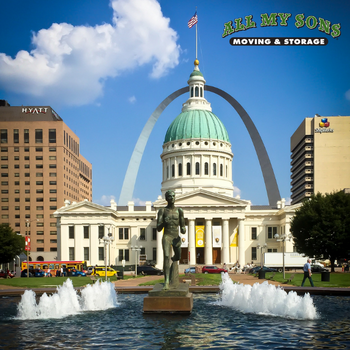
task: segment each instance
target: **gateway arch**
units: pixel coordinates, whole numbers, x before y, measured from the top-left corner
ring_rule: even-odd
[[[238,113],[247,129],[253,143],[260,165],[264,180],[269,203],[270,206],[275,206],[277,202],[281,199],[277,183],[269,157],[263,142],[255,125],[248,114],[240,104],[230,95],[224,91],[215,87],[206,84],[203,89],[214,93],[225,99]],[[145,148],[152,130],[160,115],[171,102],[181,95],[189,91],[187,86],[174,92],[162,101],[152,114],[146,123],[138,139],[128,165],[118,203],[118,205],[127,205],[127,202],[132,200],[134,189],[139,168]]]

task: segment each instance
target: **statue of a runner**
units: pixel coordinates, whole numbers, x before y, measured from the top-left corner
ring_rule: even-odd
[[[159,209],[157,220],[157,230],[160,231],[164,228],[164,232],[162,241],[164,261],[163,267],[165,282],[163,289],[165,290],[169,289],[169,285],[178,283],[178,268],[177,270],[177,277],[175,273],[170,279],[171,272],[170,263],[170,258],[176,264],[180,260],[181,252],[181,239],[178,228],[180,225],[180,230],[182,234],[186,233],[185,223],[183,209],[175,207],[175,194],[171,189],[165,193],[165,198],[168,203],[168,205],[164,208]],[[172,247],[174,251],[174,256],[171,257]],[[174,269],[174,263],[171,268]]]

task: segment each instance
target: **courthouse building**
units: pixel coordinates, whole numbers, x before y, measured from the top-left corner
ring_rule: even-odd
[[[250,201],[233,197],[232,164],[233,155],[229,136],[225,127],[218,117],[213,113],[210,103],[204,98],[204,88],[205,80],[198,66],[198,61],[195,61],[195,67],[188,80],[189,94],[187,101],[183,105],[181,113],[176,117],[167,130],[162,148],[162,172],[161,195],[157,200],[148,202],[142,207],[136,206],[130,201],[127,206],[119,206],[112,199],[110,207],[106,207],[86,201],[70,204],[67,200],[66,205],[56,211],[55,215],[58,219],[58,255],[60,260],[85,260],[91,265],[103,265],[106,257],[107,264],[120,265],[124,259],[127,267],[147,261],[154,261],[159,268],[163,266],[162,233],[156,231],[156,216],[159,208],[166,206],[165,192],[170,189],[176,193],[176,206],[183,208],[187,232],[182,236],[182,251],[180,267],[199,264],[223,264],[232,265],[239,261],[240,265],[253,262],[259,264],[264,251],[281,252],[283,243],[276,240],[275,235],[290,234],[290,221],[294,214],[296,206],[286,206],[284,198],[273,206],[253,206]],[[286,240],[286,251],[293,252],[293,241]],[[103,237],[112,237],[110,244],[105,244]]]
[[[65,200],[73,201],[92,200],[92,165],[80,154],[80,141],[78,136],[70,129],[50,106],[10,106],[5,100],[0,100],[0,114],[1,158],[0,162],[1,192],[0,196],[1,206],[1,214],[0,223],[10,225],[15,232],[24,236],[29,234],[31,238],[31,251],[30,256],[32,260],[52,260],[57,258],[57,221],[53,214],[57,209],[63,206]]]
[[[300,203],[303,200],[319,192],[324,194],[342,190],[350,187],[350,116],[330,116],[328,117],[316,115],[312,118],[306,118],[297,129],[291,138],[291,166],[292,204]]]

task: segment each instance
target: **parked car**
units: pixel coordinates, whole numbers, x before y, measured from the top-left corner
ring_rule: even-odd
[[[311,271],[312,273],[323,272],[329,272],[329,270],[325,268],[318,265],[312,265],[311,267]]]
[[[45,272],[43,270],[39,269],[29,269],[29,277],[43,277],[45,276]],[[21,277],[27,277],[27,269],[25,269],[21,271]]]
[[[249,273],[255,274],[259,272],[261,269],[265,272],[277,272],[277,270],[273,268],[271,268],[264,266],[261,268],[261,266],[257,266],[255,267],[251,269],[250,269]]]
[[[97,276],[104,277],[106,276],[105,267],[99,266],[94,268],[94,274]],[[110,267],[107,267],[107,277],[110,277],[116,275],[118,271],[117,271]]]
[[[138,266],[137,269],[137,274],[140,275],[140,274],[145,275],[162,275],[164,274],[162,270],[159,269],[152,266],[148,266],[142,265],[144,266]]]
[[[74,268],[72,269],[67,269],[70,270],[71,276],[81,277],[81,276],[85,277],[86,275],[86,273],[80,271]],[[107,273],[108,275],[108,272]]]
[[[196,273],[196,271],[195,267],[191,267],[184,270],[185,274],[192,273],[194,273],[192,274]]]
[[[0,278],[13,278],[14,276],[14,274],[10,273],[12,272],[6,273],[5,271],[1,270],[0,271]]]
[[[228,270],[227,269],[219,268],[216,266],[204,266],[202,269],[202,273],[208,274],[209,273],[215,273],[228,272]]]

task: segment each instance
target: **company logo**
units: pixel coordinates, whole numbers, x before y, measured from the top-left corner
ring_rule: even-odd
[[[233,46],[241,45],[248,46],[315,46],[324,46],[328,44],[328,38],[322,38],[313,37],[291,38],[272,37],[266,38],[245,38],[231,38],[229,42]],[[341,34],[341,24],[339,23],[332,24],[330,21],[320,17],[316,17],[312,15],[306,16],[302,13],[301,13],[294,16],[294,24],[297,29],[302,28],[305,26],[311,30],[318,29],[318,31],[337,39]],[[257,22],[253,20],[253,15],[249,15],[244,17],[238,18],[224,23],[224,28],[222,38],[224,38],[235,33],[248,30],[249,29],[258,28]],[[289,23],[293,22],[293,17],[291,13],[262,13],[260,16],[260,27],[276,27],[279,25],[283,27],[287,27]]]
[[[322,118],[320,123],[319,124],[319,128],[317,128],[315,129],[315,133],[333,133],[334,129],[329,128],[330,124],[330,122],[328,122],[328,118]]]
[[[322,118],[320,123],[319,124],[320,127],[327,127],[325,128],[329,127],[330,123],[329,123],[327,118]]]

